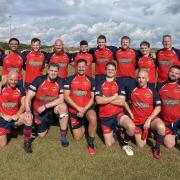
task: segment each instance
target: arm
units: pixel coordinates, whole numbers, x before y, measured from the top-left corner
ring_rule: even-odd
[[[123,106],[125,102],[125,96],[123,96],[119,95],[116,99],[111,102],[111,104],[119,106]]]
[[[125,102],[124,105],[125,110],[129,113],[131,119],[134,119],[133,114],[131,111],[129,106],[127,102]]]
[[[153,119],[158,115],[161,110],[161,106],[156,106],[152,113],[150,115],[145,122],[144,127],[145,128],[150,128],[150,124]]]
[[[109,97],[101,96],[96,96],[96,100],[97,104],[101,105],[102,104],[106,104],[111,103],[114,99],[115,101],[118,96],[119,95],[115,94],[114,95]]]
[[[38,106],[38,110],[37,108],[38,113],[41,113],[47,109],[50,108],[54,107],[64,102],[64,95],[62,94],[60,94],[58,98],[50,102],[49,102],[46,104],[39,107]]]

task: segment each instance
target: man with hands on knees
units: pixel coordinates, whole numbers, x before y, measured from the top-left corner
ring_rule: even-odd
[[[67,107],[65,103],[64,102],[64,98],[63,89],[64,83],[63,79],[59,78],[58,79],[59,65],[56,63],[51,62],[48,66],[47,73],[47,75],[37,77],[29,87],[25,100],[25,108],[26,118],[31,119],[33,118],[34,121],[37,126],[37,132],[39,137],[43,137],[47,134],[48,130],[48,124],[47,124],[49,115],[50,116],[56,118],[58,117],[59,122],[60,126],[60,141],[63,147],[68,147],[69,143],[66,136],[67,135],[68,115]]]

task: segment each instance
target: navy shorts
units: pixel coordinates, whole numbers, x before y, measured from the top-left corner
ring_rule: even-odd
[[[58,114],[57,116],[54,112],[54,109],[52,108],[53,109],[48,109],[48,110],[40,114],[34,114],[34,121],[37,126],[37,132],[40,133],[41,133],[47,130],[48,128],[48,120],[51,116],[54,120],[54,118],[57,119],[58,119]]]
[[[9,122],[5,120],[1,117],[0,118],[0,137],[2,135],[6,135],[11,132],[12,127],[15,125],[15,121],[13,121]]]
[[[179,130],[180,132],[180,119],[178,120],[174,123],[172,123],[166,124],[166,134],[169,134],[176,135]]]

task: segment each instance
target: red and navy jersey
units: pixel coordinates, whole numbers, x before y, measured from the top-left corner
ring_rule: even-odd
[[[45,59],[46,59],[45,53],[41,52],[25,51],[22,54],[22,55],[25,61],[25,67],[26,71],[25,82],[28,83],[32,83],[35,78],[42,75],[42,71],[45,63]]]
[[[81,107],[85,107],[88,103],[92,97],[91,93],[94,92],[95,92],[95,80],[93,78],[86,75],[82,76],[77,75],[73,75],[69,77],[65,80],[64,90],[70,90],[70,96],[73,101],[79,106]],[[70,106],[69,109],[70,112],[76,114],[77,112],[77,110]]]
[[[117,77],[130,77],[135,78],[136,61],[136,53],[133,49],[127,48],[129,49],[124,50],[120,48],[119,48],[115,54],[117,62]]]
[[[105,80],[107,79],[104,76],[104,79],[100,82],[101,83],[96,85],[96,90],[95,95],[98,96],[103,96],[108,97],[112,96],[116,94],[124,96],[126,95],[125,91],[123,87],[120,87],[118,80],[114,80],[110,82]],[[119,113],[123,111],[123,107],[122,106],[114,105],[110,103],[106,104],[104,104],[99,106],[99,115],[101,118],[106,117],[110,117]]]
[[[3,60],[2,75],[7,75],[9,71],[13,71],[11,70],[18,72],[18,76],[19,80],[22,80],[23,79],[22,70],[24,63],[24,61],[21,55],[22,54],[16,53],[11,53],[11,54],[4,56]]]
[[[161,104],[161,102],[158,94],[156,90],[155,89],[151,90],[150,88],[146,87],[147,88],[142,88],[137,86],[131,91],[129,99],[130,99],[130,108],[132,112],[134,117],[133,122],[134,120],[135,125],[139,125],[144,124],[147,119],[151,114],[156,106],[160,106]]]
[[[48,56],[48,61],[50,62],[54,62],[59,64],[59,77],[62,78],[67,78],[68,74],[68,65],[70,62],[69,56],[68,54],[63,52],[62,53],[58,53],[52,52],[54,53],[49,53]]]
[[[89,52],[93,54],[95,61],[95,75],[105,75],[105,67],[108,62],[113,62],[114,57],[113,56],[113,51],[109,49],[111,48],[106,47],[102,49],[97,48],[95,49],[90,49],[90,51]]]
[[[165,82],[168,78],[168,72],[170,67],[174,65],[180,65],[180,50],[178,50],[174,48],[173,48],[170,50],[162,49],[157,52],[158,74],[158,82]]]
[[[176,122],[179,118],[180,120],[180,85],[177,83],[165,83],[165,85],[160,88],[159,93],[162,103],[161,109],[160,116],[165,123],[171,123]]]
[[[29,91],[30,90],[36,93],[33,106],[34,108],[34,113],[37,114],[37,108],[41,106],[58,98],[60,94],[64,94],[63,93],[64,80],[60,78],[58,78],[53,82],[49,81],[47,75],[43,75],[45,76],[40,76],[35,79],[29,87]]]
[[[25,96],[25,93],[24,89],[23,89],[19,87],[18,86],[14,88],[8,87],[7,88],[6,86],[2,88],[2,91],[0,95],[0,112],[3,114],[13,116],[11,115],[15,115],[18,111],[20,106],[21,100],[22,97]]]
[[[154,60],[150,57],[146,57],[145,56],[141,57],[138,61],[138,68],[139,68],[143,69],[148,72],[149,78],[149,83],[155,83],[156,77],[156,68]]]
[[[76,75],[77,71],[76,67],[77,65],[77,61],[80,59],[84,59],[88,62],[87,63],[86,75],[92,77],[92,66],[93,58],[92,54],[79,52],[79,54],[78,52],[74,58],[74,72]]]

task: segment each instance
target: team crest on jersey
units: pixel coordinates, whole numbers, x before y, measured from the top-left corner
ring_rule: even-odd
[[[115,90],[113,89],[116,89],[116,86],[114,85],[112,85],[111,88],[111,89]]]
[[[147,64],[151,64],[151,61],[147,61]]]
[[[174,89],[175,94],[176,93],[179,93],[180,91],[180,89]]]
[[[161,90],[164,92],[168,92],[170,90],[166,89]]]
[[[18,92],[14,92],[13,96],[14,95],[16,97],[20,96],[19,95],[19,93]]]
[[[83,82],[83,85],[87,86],[88,84],[88,82]]]
[[[52,86],[52,90],[56,91],[55,90],[58,88],[56,86]]]
[[[147,98],[150,98],[151,94],[150,93],[146,93],[143,95]]]

